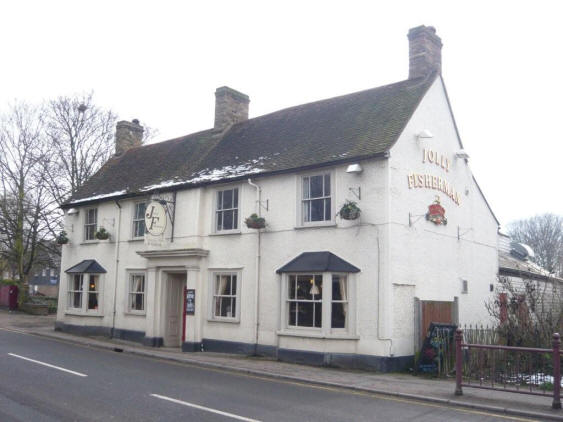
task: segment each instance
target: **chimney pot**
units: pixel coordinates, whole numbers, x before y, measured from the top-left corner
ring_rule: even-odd
[[[220,131],[224,131],[234,124],[247,120],[248,120],[248,113],[250,98],[244,94],[226,86],[223,87],[217,88],[215,92],[216,101],[215,106],[215,118],[214,129]]]
[[[117,156],[121,155],[131,148],[142,146],[142,142],[144,129],[140,124],[138,119],[133,119],[131,122],[127,121],[121,121],[117,122],[116,127],[115,139],[116,153]]]
[[[409,79],[428,76],[430,73],[435,72],[441,74],[441,53],[442,43],[440,37],[436,35],[436,31],[434,27],[421,25],[410,29],[408,34],[409,44]]]

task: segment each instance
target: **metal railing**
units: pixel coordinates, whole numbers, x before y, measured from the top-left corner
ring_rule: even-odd
[[[455,336],[456,372],[456,384],[455,395],[463,395],[462,387],[466,387],[505,391],[524,394],[547,396],[553,396],[552,408],[561,410],[561,362],[560,337],[558,333],[553,334],[551,349],[477,344],[463,342],[463,330],[457,328]]]

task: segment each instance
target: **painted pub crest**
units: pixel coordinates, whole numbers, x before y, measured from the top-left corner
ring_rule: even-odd
[[[437,225],[447,225],[447,219],[445,216],[445,210],[440,203],[440,199],[437,195],[433,204],[429,205],[428,210],[426,214],[426,220],[430,221]]]

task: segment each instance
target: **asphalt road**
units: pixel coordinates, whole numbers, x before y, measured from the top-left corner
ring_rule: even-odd
[[[0,329],[0,421],[219,421],[433,421],[528,421],[531,419],[494,415],[489,413],[383,396],[245,375],[175,363],[128,354],[95,349]]]

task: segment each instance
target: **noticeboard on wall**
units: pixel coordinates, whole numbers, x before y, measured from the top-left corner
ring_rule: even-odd
[[[185,305],[185,309],[186,315],[195,315],[195,289],[186,289]]]

